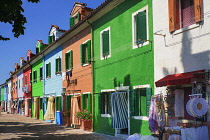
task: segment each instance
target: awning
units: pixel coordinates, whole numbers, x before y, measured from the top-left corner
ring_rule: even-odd
[[[191,79],[195,77],[195,74],[202,73],[200,72],[205,72],[205,70],[197,70],[199,71],[195,71],[183,73],[175,74],[166,76],[163,78],[155,82],[156,87],[168,86],[175,85],[189,84],[191,83]]]

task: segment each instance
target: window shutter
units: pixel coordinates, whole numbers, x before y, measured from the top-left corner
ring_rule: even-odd
[[[112,104],[111,100],[112,92],[109,92],[109,112],[108,112],[111,116],[112,114]]]
[[[73,52],[74,51],[70,50],[69,55],[69,68],[72,69],[73,67]]]
[[[136,29],[137,33],[136,31],[136,38],[137,36],[136,41],[138,41],[139,39],[143,39],[147,40],[147,26],[146,15],[146,11],[141,11],[143,12],[139,12],[136,16],[137,20],[136,18],[136,25],[137,25]],[[143,41],[144,40],[139,40],[141,41],[139,42]]]
[[[61,58],[59,58],[58,61],[58,71],[61,72]]]
[[[90,103],[92,103],[91,98],[92,100],[90,92],[88,95],[88,107],[87,108],[89,112],[92,112],[91,108],[92,104]]]
[[[147,110],[146,111],[148,117],[149,115],[149,113],[151,100],[152,88],[146,88],[146,106]]]
[[[81,15],[79,11],[77,16],[78,18],[78,22],[81,21]]]
[[[135,110],[134,112],[135,108],[135,98],[136,90],[135,88],[132,92],[131,91],[129,95],[130,97],[130,114],[131,116],[135,116]]]
[[[65,62],[66,70],[70,69],[69,68],[69,53],[66,53],[65,56]]]
[[[48,44],[51,44],[53,41],[52,42],[53,38],[52,36],[48,36]]]
[[[71,17],[70,20],[70,27],[71,29],[74,25],[74,17]]]
[[[36,47],[36,54],[39,53],[39,49],[40,48]]]
[[[71,101],[71,96],[66,96],[66,109],[69,110],[70,109]]]
[[[109,54],[109,31],[104,31],[102,34],[102,48],[103,54],[102,52],[103,56],[108,56]]]
[[[84,94],[82,94],[82,110],[86,109],[86,95]]]
[[[87,44],[81,44],[80,47],[80,53],[81,65],[85,64],[85,55],[84,57],[85,51],[85,45]]]
[[[140,95],[139,91],[140,93],[139,89],[135,89],[134,92],[134,96],[133,94],[134,98],[133,96],[134,100],[134,116],[140,116],[139,111],[140,113]]]
[[[46,64],[46,77],[48,77],[49,76],[48,71],[49,67],[48,69],[48,64]]]
[[[49,72],[48,73],[50,77],[51,75],[51,63],[48,64],[49,69],[48,67]]]
[[[193,18],[195,18],[195,22],[198,22],[202,20],[202,0],[194,0],[194,13],[195,17]]]
[[[176,10],[175,11],[176,7],[176,0],[168,0],[168,6],[169,10],[168,8],[169,16],[169,32],[171,32],[175,31],[175,22],[176,24],[175,20],[175,16]]]
[[[147,91],[144,87],[144,89],[140,89],[140,94],[138,94],[139,96],[139,100],[140,104],[139,105],[139,116],[147,116]]]
[[[55,35],[53,33],[52,38],[52,42],[56,41],[55,40]]]
[[[103,93],[99,93],[100,98],[99,103],[100,110],[100,114],[104,114],[105,110],[105,107],[104,109],[105,105],[105,101],[104,103],[105,99],[105,94]]]
[[[91,41],[90,39],[87,43],[88,56],[88,62],[91,63]]]
[[[56,65],[55,64],[56,67],[56,72],[58,72],[58,60],[57,58],[55,63]]]

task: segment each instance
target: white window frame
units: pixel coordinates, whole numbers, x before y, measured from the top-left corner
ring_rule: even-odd
[[[149,34],[148,19],[148,6],[146,6],[137,11],[133,13],[132,14],[132,43],[133,49],[140,48],[141,47],[149,44],[149,41],[144,42],[141,46],[141,44],[139,45],[138,46],[135,42],[136,35],[135,24],[135,17],[139,12],[146,11],[146,18],[147,26],[146,24],[147,28],[147,40],[149,40]]]
[[[104,89],[106,90],[102,90],[100,91],[104,93],[107,92],[105,93],[113,92],[116,90],[114,89]],[[110,119],[111,115],[109,114],[101,114],[101,117],[109,117]]]
[[[111,31],[110,26],[106,28],[100,32],[100,52],[101,60],[107,59],[108,58],[111,57]],[[103,55],[102,40],[102,33],[105,31],[109,31],[109,55],[107,56],[106,57],[105,59]]]

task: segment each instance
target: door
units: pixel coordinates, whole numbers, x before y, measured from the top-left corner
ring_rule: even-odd
[[[129,119],[128,113],[129,115],[128,110],[129,112],[128,107],[128,93],[126,92],[114,92],[116,93],[112,93],[111,99],[112,107],[112,116],[113,122],[112,120],[113,124],[112,123],[114,129],[115,127],[115,134],[128,134],[129,132],[129,121],[128,117]]]

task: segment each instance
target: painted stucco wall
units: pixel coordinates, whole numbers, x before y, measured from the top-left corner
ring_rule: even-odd
[[[44,93],[45,95],[55,93],[57,95],[61,95],[62,89],[62,74],[56,74],[55,65],[56,58],[60,57],[62,61],[62,46],[58,46],[57,48],[52,51],[48,54],[44,56],[44,85],[45,89],[44,87]],[[46,64],[50,63],[49,62],[51,63],[51,76],[50,78],[46,78]]]
[[[81,65],[81,61],[80,46],[82,44],[88,40],[91,40],[90,27],[88,27],[76,35],[76,37],[70,39],[66,42],[63,44],[62,53],[62,71],[64,78],[66,74],[65,61],[65,55],[68,51],[72,50],[73,52],[73,66],[72,77],[69,79],[72,80],[77,79],[77,84],[70,84],[68,87],[66,78],[63,79],[62,84],[63,87],[66,87],[66,90],[81,90],[80,93],[88,92],[92,93],[92,66],[91,64],[84,66]],[[72,92],[70,92],[66,94],[70,94]]]
[[[23,72],[21,72],[17,75],[18,85],[17,89],[18,95],[19,100],[23,100],[23,96],[24,94],[22,90],[23,84]]]
[[[11,88],[12,84],[10,79],[8,82],[8,101],[11,101],[11,90],[12,86]]]
[[[161,0],[159,1],[153,1],[153,5],[154,27],[154,32],[159,31],[158,34],[166,35],[165,37],[158,35],[154,35],[155,53],[155,81],[156,81],[168,75],[179,73],[194,71],[204,69],[209,70],[209,63],[210,53],[208,43],[209,45],[209,39],[210,27],[209,29],[210,21],[209,14],[210,4],[210,0],[203,0],[203,22],[199,24],[195,24],[188,27],[184,28],[184,30],[178,30],[171,34],[169,32],[169,24],[168,5],[168,1]],[[164,92],[166,88],[156,88],[156,93],[160,92],[160,91]]]
[[[133,0],[131,1],[126,1],[121,4],[105,15],[98,20],[93,24],[94,52],[94,82],[94,93],[99,93],[104,89],[113,89],[120,86],[121,83],[125,86],[129,86],[132,94],[133,86],[149,84],[153,89],[154,85],[154,77],[153,48],[153,44],[151,43],[135,49],[133,49],[132,42],[132,14],[137,11],[146,6],[148,6],[148,22],[149,30],[148,32],[150,41],[153,41],[152,9],[152,5],[151,1],[143,0],[144,1]],[[111,118],[105,118],[100,116],[99,111],[99,106],[100,102],[98,98],[98,94],[94,95],[94,131],[111,135],[114,135],[114,130],[111,126]],[[109,27],[110,27],[111,45],[111,57],[101,61],[100,52],[100,32]],[[136,120],[131,117],[130,124],[131,122],[130,130],[130,134],[136,133],[140,133],[144,135],[150,134],[148,122],[143,120]]]
[[[40,67],[43,67],[43,60],[42,58],[36,61],[36,62],[32,64],[32,72],[31,70],[32,74],[35,69],[37,72],[37,81],[36,83],[32,83],[32,96],[34,97],[38,97],[38,96],[42,97],[44,94],[43,86],[43,82],[44,81],[40,80]],[[32,82],[34,79],[32,75],[32,77]],[[43,72],[43,77],[44,75],[44,70]]]

